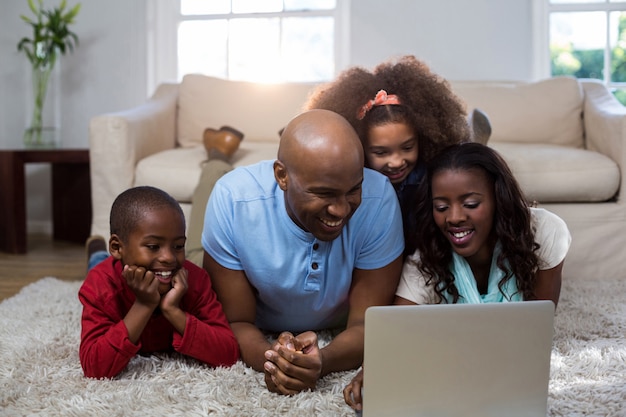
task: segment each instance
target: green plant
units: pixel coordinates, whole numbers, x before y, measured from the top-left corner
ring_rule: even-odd
[[[25,37],[21,39],[17,46],[18,51],[23,51],[26,55],[34,68],[53,67],[55,63],[58,54],[64,55],[68,51],[72,52],[78,44],[78,36],[67,27],[74,22],[74,18],[78,14],[81,4],[76,5],[65,13],[66,4],[66,0],[62,0],[58,7],[47,10],[43,8],[43,0],[38,0],[38,7],[35,5],[34,0],[28,0],[28,4],[36,19],[35,21],[24,15],[20,16],[22,20],[32,26],[33,32],[32,38]]]
[[[43,127],[42,112],[48,87],[49,79],[58,57],[74,50],[78,43],[78,36],[69,29],[69,25],[74,23],[74,19],[80,10],[80,3],[66,11],[67,4],[66,0],[62,0],[59,6],[51,9],[44,9],[43,0],[39,0],[37,5],[34,0],[28,0],[28,5],[35,16],[34,20],[21,14],[20,18],[32,27],[33,33],[31,38],[25,37],[21,39],[17,45],[18,51],[24,52],[31,64],[33,75],[34,105],[31,126],[26,130],[24,139],[27,144],[41,145],[42,139],[42,131]]]

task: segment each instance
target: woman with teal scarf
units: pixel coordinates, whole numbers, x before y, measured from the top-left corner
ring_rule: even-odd
[[[463,143],[448,147],[428,163],[424,180],[418,189],[415,225],[409,244],[417,249],[405,262],[395,301],[396,305],[447,303],[479,303],[520,301],[541,299],[550,300],[556,305],[559,299],[563,264],[571,242],[571,236],[565,222],[554,214],[544,209],[531,207],[526,201],[516,180],[505,162],[495,150],[477,143]],[[344,390],[344,398],[348,404],[357,409],[361,407],[362,370]]]
[[[475,143],[466,143],[449,147],[432,160],[427,169],[426,180],[419,191],[416,228],[411,237],[417,250],[405,262],[402,278],[396,293],[396,304],[465,303],[500,302],[545,299],[558,303],[563,263],[571,242],[571,236],[564,221],[550,211],[529,206],[514,176],[501,156],[494,149]]]

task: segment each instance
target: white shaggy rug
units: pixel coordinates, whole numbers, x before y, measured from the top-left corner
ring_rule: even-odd
[[[344,404],[341,392],[355,372],[347,372],[329,375],[319,383],[316,391],[287,397],[269,393],[264,387],[262,374],[252,371],[240,362],[230,369],[213,369],[178,355],[168,355],[134,358],[123,373],[113,380],[96,380],[83,377],[78,357],[81,307],[77,297],[80,282],[66,282],[51,278],[45,278],[26,287],[17,295],[0,303],[0,416],[313,416],[354,416],[354,412]],[[626,290],[626,279],[610,279],[571,282],[565,281],[556,318],[549,401],[549,416],[626,416]]]

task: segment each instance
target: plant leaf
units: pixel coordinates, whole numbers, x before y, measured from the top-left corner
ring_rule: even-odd
[[[20,15],[21,19],[32,27],[32,38],[25,37],[20,40],[17,45],[18,51],[23,51],[33,66],[36,67],[53,66],[56,60],[58,54],[64,55],[68,51],[73,52],[74,48],[78,45],[78,36],[68,29],[68,25],[73,23],[74,19],[80,10],[82,4],[78,3],[65,13],[64,12],[67,6],[67,0],[61,0],[60,5],[49,9],[44,9],[43,0],[38,0],[38,8],[34,0],[27,0],[29,7],[33,13],[36,21],[24,15]]]
[[[33,14],[37,15],[38,13],[38,11],[34,4],[33,0],[28,0],[28,3],[29,7],[33,13]]]

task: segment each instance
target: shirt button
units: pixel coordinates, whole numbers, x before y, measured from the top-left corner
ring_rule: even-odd
[[[313,264],[312,262],[312,266],[311,264],[313,270],[317,270],[318,268],[318,263],[314,262]]]
[[[319,248],[319,244],[317,243],[316,242],[313,246],[313,250],[317,250]]]

